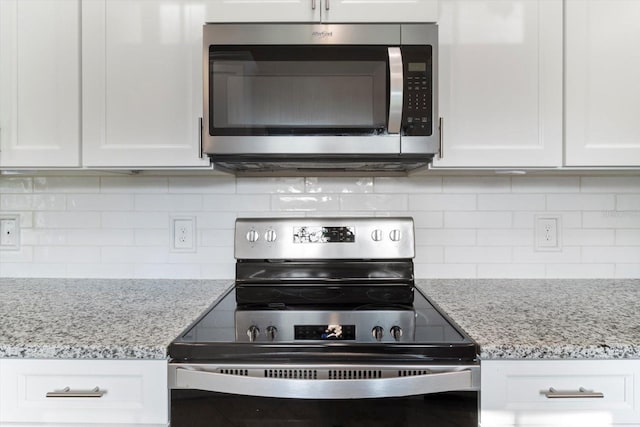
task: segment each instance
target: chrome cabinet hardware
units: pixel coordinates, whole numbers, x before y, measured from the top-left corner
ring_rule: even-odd
[[[557,398],[604,398],[604,394],[601,392],[597,392],[589,391],[582,387],[580,387],[578,391],[558,391],[554,388],[550,387],[548,391],[541,392],[545,397],[550,399]]]
[[[312,10],[315,10],[316,8],[316,0],[312,0],[311,2],[312,8]]]
[[[325,0],[325,10],[328,10],[326,11],[330,10],[330,0]]]
[[[70,389],[70,387],[65,387],[64,389],[59,391],[47,392],[46,395],[47,398],[99,398],[103,397],[106,392],[105,390],[100,390],[99,386],[89,391],[75,391]]]

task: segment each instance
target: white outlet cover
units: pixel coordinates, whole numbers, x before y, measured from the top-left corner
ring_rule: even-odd
[[[535,251],[561,251],[562,249],[561,231],[562,227],[561,219],[561,215],[536,215],[534,219],[534,233]]]
[[[172,252],[196,252],[197,245],[196,244],[196,216],[171,216],[170,221],[170,248]]]
[[[20,250],[20,217],[17,215],[0,215],[0,250]]]

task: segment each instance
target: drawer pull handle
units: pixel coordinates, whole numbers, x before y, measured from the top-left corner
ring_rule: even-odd
[[[597,392],[589,391],[582,387],[580,387],[578,391],[558,391],[552,387],[547,391],[543,391],[542,394],[547,398],[604,398],[604,394],[601,392]]]
[[[74,391],[69,388],[71,387],[65,387],[64,389],[59,391],[47,392],[46,395],[47,398],[100,398],[107,392],[105,390],[101,390],[97,387],[90,391]]]

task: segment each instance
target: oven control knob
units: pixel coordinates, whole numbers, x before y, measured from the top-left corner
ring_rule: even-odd
[[[273,242],[277,239],[277,235],[275,231],[276,230],[269,229],[271,230],[267,230],[265,234],[265,240],[268,242]]]
[[[250,342],[254,342],[257,338],[259,335],[260,331],[258,327],[254,325],[253,325],[248,328],[247,333]]]
[[[251,230],[246,234],[246,238],[250,243],[254,243],[259,240],[260,235],[259,234],[256,230]]]
[[[371,234],[371,236],[372,240],[377,242],[382,240],[383,238],[383,234],[382,230],[378,229],[375,229]]]
[[[389,237],[392,241],[397,242],[401,240],[402,235],[400,230],[396,229],[395,229],[390,232]]]
[[[372,330],[372,334],[376,341],[381,341],[383,337],[384,333],[384,329],[380,326],[375,326]]]
[[[274,326],[268,326],[266,329],[266,333],[267,337],[270,341],[274,341],[277,335],[277,328]]]
[[[397,326],[393,326],[390,330],[390,332],[395,341],[400,341],[400,339],[402,336],[403,332],[401,327]]]

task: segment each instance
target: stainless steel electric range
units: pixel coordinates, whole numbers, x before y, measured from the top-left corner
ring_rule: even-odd
[[[476,392],[479,388],[478,346],[414,285],[414,227],[412,218],[250,218],[237,220],[235,234],[236,284],[173,342],[169,349],[170,358],[169,381],[174,396],[183,390],[210,391],[210,403],[228,402],[231,397],[248,399],[241,406],[263,406],[259,399],[293,401],[304,401],[336,408],[340,401],[418,398],[433,393],[460,391]],[[300,410],[286,419],[308,416],[310,410]],[[353,425],[334,420],[332,425]],[[262,408],[261,423],[267,422]],[[405,419],[396,413],[394,420]],[[232,425],[250,425],[243,421]],[[326,425],[303,423],[299,425]]]

